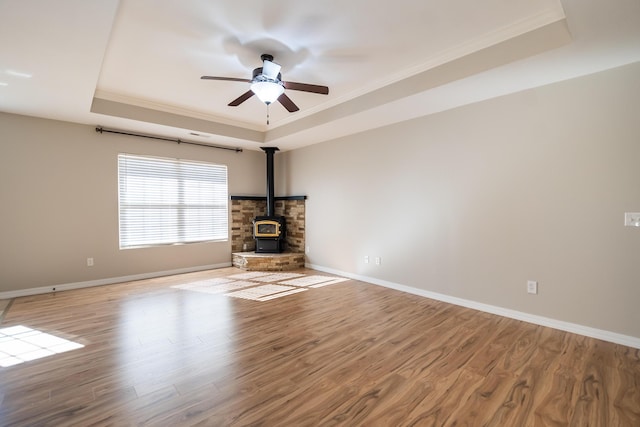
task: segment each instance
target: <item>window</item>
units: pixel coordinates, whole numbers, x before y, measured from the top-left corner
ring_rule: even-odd
[[[227,166],[191,161],[120,154],[118,158],[120,249],[145,246],[212,241],[224,241],[228,239],[228,201]]]

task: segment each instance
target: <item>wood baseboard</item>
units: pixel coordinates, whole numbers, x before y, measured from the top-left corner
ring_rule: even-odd
[[[483,303],[429,291],[374,278],[341,271],[313,264],[306,264],[305,267],[373,284],[432,299],[505,317],[551,328],[623,345],[634,348],[640,349],[640,337],[635,337],[564,321],[559,320]]]
[[[200,271],[227,267],[231,267],[231,262],[200,266],[163,271],[144,273],[140,274],[85,281],[54,285],[32,288],[0,292],[0,299],[9,299],[40,294],[98,286],[159,277]]]

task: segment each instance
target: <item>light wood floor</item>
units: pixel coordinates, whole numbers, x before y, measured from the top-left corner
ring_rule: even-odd
[[[640,350],[634,349],[479,312],[356,281],[348,281],[268,301],[258,302],[177,289],[170,286],[241,272],[233,268],[14,299],[0,327],[23,325],[85,344],[81,349],[0,369],[0,426],[128,425],[176,426],[185,425],[214,426],[244,425],[269,426],[440,426],[640,426]],[[304,269],[307,274],[322,274]]]

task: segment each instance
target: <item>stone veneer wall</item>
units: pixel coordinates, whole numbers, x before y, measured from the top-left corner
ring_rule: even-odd
[[[232,212],[231,223],[232,221],[231,230],[232,252],[236,252],[255,251],[256,246],[253,238],[252,223],[253,219],[259,215],[263,215],[266,211],[266,200],[231,200],[231,210]]]
[[[253,237],[252,222],[255,216],[266,215],[266,200],[249,199],[231,199],[232,223],[231,230],[232,252],[236,252],[255,251],[255,241]],[[286,218],[287,225],[286,248],[286,252],[304,253],[305,243],[305,200],[293,199],[279,199],[276,196],[275,207],[275,214]]]

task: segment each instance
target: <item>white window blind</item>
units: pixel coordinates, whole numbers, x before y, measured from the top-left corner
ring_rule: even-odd
[[[228,239],[228,199],[227,166],[183,160],[120,154],[118,158],[120,249],[135,247],[209,241],[220,241]]]

